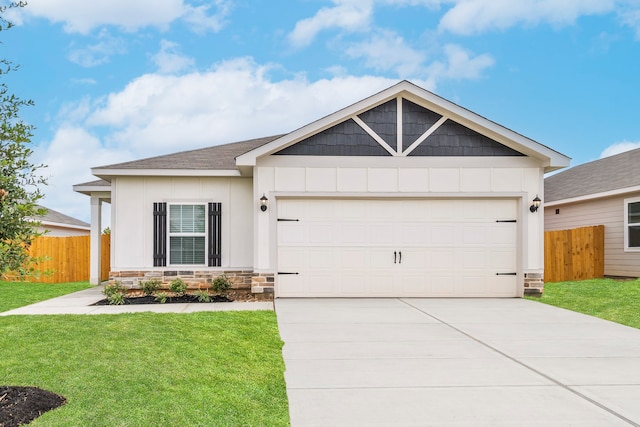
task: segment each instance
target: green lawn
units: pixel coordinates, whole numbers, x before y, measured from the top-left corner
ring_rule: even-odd
[[[0,312],[6,311],[56,297],[88,288],[90,286],[88,282],[79,282],[52,284],[21,282],[12,282],[0,281]]]
[[[640,329],[640,280],[591,279],[583,281],[550,283],[546,283],[543,295],[539,298],[528,298],[552,305],[591,315]]]
[[[160,314],[151,313],[108,315],[9,316],[0,318],[0,384],[37,386],[65,396],[67,404],[36,419],[31,426],[289,426],[288,407],[284,377],[284,364],[281,353],[282,343],[279,337],[274,311]]]

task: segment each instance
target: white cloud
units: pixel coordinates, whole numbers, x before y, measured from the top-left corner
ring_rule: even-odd
[[[178,49],[179,45],[177,43],[166,40],[161,40],[160,51],[151,57],[157,67],[160,74],[170,74],[179,72],[193,67],[195,63],[194,59],[186,56],[179,53]]]
[[[303,47],[311,44],[314,39],[321,31],[332,28],[336,28],[349,31],[361,31],[369,28],[372,15],[373,7],[372,0],[333,0],[335,6],[327,8],[320,9],[313,17],[304,19],[297,22],[293,30],[289,35],[289,39],[294,46]]]
[[[622,141],[624,142],[615,143],[604,149],[600,155],[600,158],[603,158],[611,156],[636,149],[640,148],[640,141],[638,142]]]
[[[208,14],[213,5],[203,5],[195,7],[194,6],[186,5],[184,11],[183,18],[189,25],[192,30],[198,33],[215,32],[219,32],[224,26],[226,22],[226,18],[229,14],[231,9],[231,2],[227,0],[215,0],[216,12],[212,14]]]
[[[290,131],[391,85],[396,81],[377,77],[359,77],[343,76],[311,82],[302,77],[272,82],[268,75],[270,67],[256,64],[247,57],[218,63],[208,72],[187,74],[182,76],[144,75],[133,81],[121,92],[110,94],[98,108],[93,110],[86,122],[88,126],[102,126],[112,130],[104,141],[115,147],[128,147],[139,157],[275,134]]]
[[[451,0],[456,4],[444,14],[440,22],[439,29],[458,34],[469,35],[491,30],[504,30],[519,24],[530,25],[535,25],[545,22],[555,25],[569,25],[574,23],[580,16],[606,13],[611,11],[615,8],[617,0],[480,0]]]
[[[630,27],[635,30],[637,39],[640,39],[640,8],[632,8],[628,9],[624,9],[619,13],[621,20],[623,24]]]
[[[56,131],[52,141],[42,145],[35,150],[34,161],[48,165],[43,171],[43,175],[48,177],[48,185],[43,187],[45,197],[41,203],[45,206],[83,220],[88,221],[89,211],[89,203],[87,197],[72,191],[72,185],[97,179],[90,172],[90,166],[119,162],[131,156],[123,146],[116,150],[110,150],[103,147],[100,140],[83,128],[64,125]]]
[[[364,58],[366,66],[377,71],[386,71],[393,70],[402,78],[411,77],[417,75],[422,68],[426,57],[425,53],[419,51],[409,47],[401,36],[391,31],[382,30],[375,33],[369,40],[355,44],[348,48],[345,53],[352,58]]]
[[[127,52],[125,39],[112,36],[107,30],[102,29],[97,37],[98,41],[97,43],[80,48],[75,48],[70,51],[67,58],[72,62],[84,67],[92,67],[106,63],[108,63],[112,55],[123,54]]]
[[[146,27],[154,27],[165,29],[173,22],[183,18],[195,32],[213,31],[217,32],[223,27],[225,18],[230,10],[230,0],[215,0],[213,5],[192,6],[184,0],[120,0],[98,1],[76,0],[29,0],[27,7],[22,9],[18,13],[47,19],[54,22],[63,24],[64,30],[69,33],[75,33],[88,34],[91,30],[104,26],[114,26],[130,32]],[[14,19],[17,24],[23,21],[22,17],[16,16],[14,11]],[[209,13],[213,6],[215,6],[213,13]]]
[[[446,62],[437,61],[429,67],[430,79],[451,79],[455,80],[466,79],[475,79],[480,78],[484,70],[494,65],[494,60],[489,54],[474,55],[460,46],[453,44],[444,45],[444,53],[446,57]]]

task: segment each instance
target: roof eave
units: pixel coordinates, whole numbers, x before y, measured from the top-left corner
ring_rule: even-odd
[[[237,168],[231,169],[128,169],[94,168],[91,171],[93,175],[102,179],[109,181],[114,177],[123,176],[148,176],[161,177],[165,176],[170,177],[216,177],[214,176],[226,177],[241,176],[240,172]]]
[[[584,195],[568,198],[556,200],[549,202],[545,202],[545,207],[551,207],[555,206],[575,203],[588,201],[597,199],[616,196],[620,196],[625,194],[634,193],[640,192],[640,185],[624,188]]]

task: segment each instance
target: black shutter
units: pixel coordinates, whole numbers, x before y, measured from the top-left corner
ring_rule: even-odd
[[[208,203],[208,266],[213,267],[217,267],[221,266],[221,203]]]
[[[158,203],[154,203],[153,214],[154,253],[153,258],[154,267],[161,267],[166,266],[167,231],[167,208],[166,203],[160,202]]]

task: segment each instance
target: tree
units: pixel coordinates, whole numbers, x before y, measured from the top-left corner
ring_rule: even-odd
[[[33,164],[30,159],[33,152],[30,146],[34,127],[22,121],[19,116],[21,108],[35,105],[33,101],[20,98],[11,93],[6,83],[0,80],[0,277],[9,272],[23,277],[34,272],[34,261],[29,255],[28,249],[33,239],[39,235],[37,228],[40,223],[36,220],[47,212],[36,202],[44,196],[39,187],[46,184],[46,179],[37,172],[46,166]],[[10,8],[26,6],[23,2],[18,2],[0,8],[0,32],[11,29],[14,25],[4,17],[4,13]],[[18,69],[7,59],[0,59],[0,79],[5,75]]]

